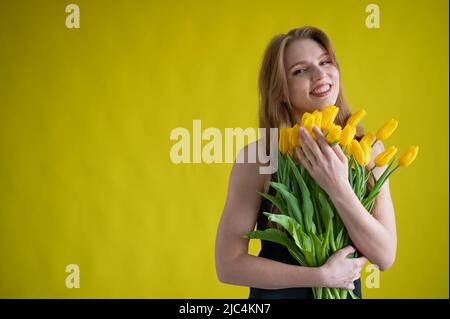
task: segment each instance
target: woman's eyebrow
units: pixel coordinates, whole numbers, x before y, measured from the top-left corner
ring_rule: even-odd
[[[290,67],[287,69],[290,70],[294,67],[300,64],[306,64],[307,62],[303,60],[301,61],[299,61],[295,63]],[[326,52],[322,53],[317,59],[321,59],[324,56],[330,55]]]

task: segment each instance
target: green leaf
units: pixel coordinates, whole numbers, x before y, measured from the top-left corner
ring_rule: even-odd
[[[320,215],[324,225],[329,225],[330,221],[332,221],[334,214],[332,207],[329,202],[327,197],[323,191],[319,190],[317,194],[317,197],[319,201],[320,205]]]
[[[303,177],[305,173],[305,169],[301,163],[299,163],[297,167],[298,167],[299,171],[301,176]]]
[[[278,164],[277,173],[278,181],[282,182],[283,180],[284,182],[284,177],[283,173],[284,173],[285,160],[284,156],[280,151],[278,154]]]
[[[288,250],[293,257],[298,261],[301,266],[308,266],[308,264],[304,256],[300,251],[298,247],[296,247],[295,250],[290,248],[288,248]]]
[[[282,214],[287,215],[287,207],[286,203],[284,203],[282,199],[278,198],[267,193],[258,192],[261,196],[267,199],[279,209]]]
[[[302,218],[299,203],[298,204],[298,199],[290,192],[286,185],[276,182],[271,182],[271,184],[281,195],[286,201],[288,210],[288,216],[289,216],[295,219],[298,223],[302,224]]]
[[[353,156],[351,156],[349,162],[349,170],[348,168],[349,172],[348,171],[349,180],[350,184],[353,190],[354,175],[352,165],[353,160]]]
[[[303,251],[303,253],[305,257],[306,261],[308,265],[308,267],[317,267],[317,262],[315,256],[316,255],[312,252],[307,251]]]
[[[323,246],[323,243],[317,235],[313,234],[312,235],[313,241],[316,254],[315,255],[318,267],[324,264],[326,260],[325,250]]]
[[[285,185],[289,185],[290,181],[288,169],[289,168],[287,162],[290,157],[287,154],[284,158],[283,174],[284,178],[283,180],[279,181]]]
[[[312,200],[314,212],[315,212],[313,216],[313,225],[317,224],[317,231],[320,233],[324,232],[324,227],[326,226],[322,226],[322,223],[320,214],[316,213],[319,211],[319,205],[318,200],[315,195],[311,197]]]
[[[292,159],[288,158],[288,163],[300,188],[301,202],[304,221],[304,225],[307,233],[311,233],[312,231],[313,216],[314,212],[313,205],[310,197],[310,193],[307,186],[305,182],[301,176],[298,169],[295,165]]]
[[[266,212],[262,212],[267,216],[269,221],[275,222],[279,224],[291,235],[294,240],[295,244],[299,247],[305,258],[307,262],[308,266],[317,266],[315,255],[315,248],[311,239],[308,234],[303,231],[301,225],[292,218],[286,215],[274,214]]]
[[[336,238],[336,250],[338,250],[344,247],[343,245],[344,233],[345,229],[343,227],[339,232]]]
[[[246,239],[257,239],[264,240],[280,244],[286,247],[293,257],[298,261],[301,266],[308,266],[305,258],[302,254],[299,249],[295,244],[293,240],[287,237],[284,233],[277,229],[269,228],[262,231],[253,231],[241,237],[241,238]]]
[[[336,245],[336,243],[334,235],[334,231],[335,231],[333,226],[330,226],[329,243],[330,248],[331,252],[332,253],[333,253],[337,250]]]
[[[330,238],[334,237],[333,236],[333,227],[332,220],[330,220],[328,226],[327,225],[327,230],[325,234],[325,237],[323,242],[324,250],[324,255],[327,256],[330,248]]]
[[[300,232],[299,230],[301,230],[301,225],[294,219],[290,217],[285,215],[275,214],[267,212],[263,212],[263,214],[267,216],[269,221],[275,222],[279,224],[291,235],[294,240],[296,245],[302,250],[304,249],[304,248]]]

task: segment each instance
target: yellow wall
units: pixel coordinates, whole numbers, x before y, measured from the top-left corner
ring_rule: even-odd
[[[9,1],[0,3],[0,297],[7,298],[119,298],[248,298],[248,288],[221,284],[216,278],[214,262],[214,243],[217,226],[225,199],[231,164],[173,164],[169,158],[171,130],[176,127],[192,128],[192,119],[201,119],[203,127],[257,127],[257,75],[264,49],[273,35],[307,24],[322,28],[332,39],[342,68],[344,88],[353,111],[364,107],[369,112],[364,126],[372,131],[390,117],[398,118],[400,126],[390,142],[402,150],[414,143],[420,145],[420,156],[410,168],[398,172],[390,179],[398,226],[398,257],[394,266],[382,275],[379,289],[362,288],[365,298],[448,298],[448,1],[374,1],[381,9],[381,29],[367,29],[365,23],[367,1],[316,1],[105,1],[74,1],[81,9],[81,29],[65,28],[65,8],[71,1]],[[65,288],[66,264],[79,264],[81,289]],[[250,252],[257,254],[260,245],[253,241]]]

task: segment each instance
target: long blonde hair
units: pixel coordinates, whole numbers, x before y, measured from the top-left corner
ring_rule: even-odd
[[[338,96],[335,105],[339,107],[339,112],[336,118],[335,122],[343,127],[348,119],[351,115],[350,109],[343,93],[340,68],[331,42],[327,35],[319,29],[311,26],[307,26],[294,29],[285,34],[276,35],[271,41],[266,49],[260,71],[259,80],[260,108],[259,106],[259,128],[265,128],[269,136],[269,128],[293,127],[295,121],[293,117],[292,106],[289,100],[289,95],[285,70],[284,65],[284,54],[286,46],[291,42],[298,39],[312,39],[322,46],[328,53],[332,62],[337,68],[339,72],[339,79],[340,83]],[[362,127],[357,126],[357,137],[360,138],[363,134]],[[268,141],[266,144],[266,150],[270,150]]]

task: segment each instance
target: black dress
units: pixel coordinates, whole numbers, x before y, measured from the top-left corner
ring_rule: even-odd
[[[265,289],[250,287],[249,299],[314,299],[312,288],[296,288],[274,289]],[[261,250],[258,255],[258,256],[292,265],[299,265],[297,261],[289,252],[285,247],[279,244],[263,240],[261,240]],[[267,227],[268,219],[262,212],[271,212],[273,208],[272,203],[263,197],[261,204],[257,221],[257,230],[265,230]],[[362,297],[361,292],[361,287],[360,278],[354,282],[355,288],[353,291],[360,299]],[[271,187],[269,189],[269,194],[275,195],[276,191]],[[271,176],[273,180],[276,178],[275,174]],[[347,298],[351,300],[351,296],[348,293]]]

